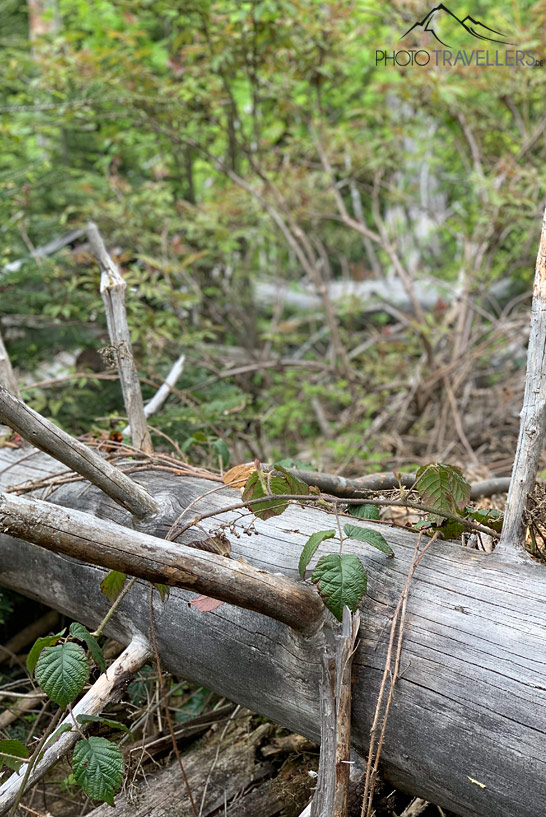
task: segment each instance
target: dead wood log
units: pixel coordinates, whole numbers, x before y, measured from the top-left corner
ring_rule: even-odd
[[[449,543],[436,542],[419,565],[410,592],[399,679],[389,719],[383,754],[384,772],[395,785],[468,817],[543,817],[546,794],[546,762],[543,751],[546,729],[546,635],[543,621],[546,598],[546,574],[539,564],[514,564]],[[317,741],[320,732],[319,703],[320,656],[317,639],[253,612],[226,604],[205,615],[188,604],[195,594],[174,588],[166,602],[154,599],[154,622],[160,654],[165,667],[178,675],[204,685]],[[396,553],[392,560],[356,542],[346,541],[346,549],[361,555],[369,574],[369,592],[361,611],[360,644],[353,663],[353,746],[365,753],[384,664],[389,623],[414,554],[415,534],[379,526]],[[38,599],[94,628],[109,608],[98,587],[105,570],[4,535],[0,536],[0,584]],[[234,534],[228,530],[233,558],[244,558],[258,568],[296,578],[300,548],[313,531],[332,527],[332,517],[315,508],[292,506],[281,516],[265,522],[232,516]],[[75,508],[133,527],[130,514],[87,482],[74,482],[57,489],[48,499],[69,508]],[[106,633],[127,644],[135,633],[149,630],[148,585],[138,580],[106,627]],[[40,452],[1,449],[1,488],[59,471],[59,464]],[[215,485],[211,482],[150,471],[135,475],[153,496],[170,494],[173,506],[185,507]],[[197,501],[190,514],[231,504],[238,494],[226,489]],[[163,516],[145,532],[162,537],[167,533]],[[187,531],[182,541],[195,539],[195,532]],[[329,550],[327,541],[315,557]]]

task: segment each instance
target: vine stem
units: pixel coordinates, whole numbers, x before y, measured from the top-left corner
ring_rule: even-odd
[[[221,514],[246,508],[250,509],[254,505],[267,501],[276,500],[280,502],[292,501],[318,503],[334,503],[339,502],[339,498],[321,494],[317,495],[267,494],[265,496],[249,500],[204,513],[195,517],[179,528],[177,519],[169,531],[166,538],[172,541],[203,520],[217,516]],[[406,500],[398,501],[377,499],[373,498],[368,501],[380,506],[403,507],[417,509],[459,523],[467,529],[483,533],[496,539],[500,539],[500,534],[487,526],[465,519],[460,516],[439,510],[419,503]],[[348,505],[363,504],[365,498],[344,498],[342,503]]]
[[[39,758],[43,747],[46,741],[53,731],[64,711],[60,708],[51,720],[47,728],[42,736],[34,753],[27,766],[18,792],[13,805],[8,817],[15,817],[18,808],[25,791],[27,782],[31,773]]]

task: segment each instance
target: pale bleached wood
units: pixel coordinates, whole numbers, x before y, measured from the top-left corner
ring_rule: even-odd
[[[446,542],[435,542],[420,564],[411,584],[400,669],[382,754],[382,770],[392,784],[467,817],[543,817],[546,798],[546,687],[545,568],[539,565],[511,563]],[[165,603],[154,593],[154,622],[162,664],[174,674],[203,685],[316,741],[320,735],[319,692],[321,633],[304,637],[293,629],[258,614],[226,604],[205,615],[187,605],[195,594],[174,588]],[[351,539],[344,542],[344,551],[358,553],[369,573],[368,594],[363,605],[359,645],[353,661],[352,742],[357,752],[365,753],[385,660],[390,621],[414,555],[416,537],[412,532],[375,525],[396,552],[393,560]],[[98,588],[107,571],[5,536],[0,536],[0,584],[35,598],[95,628],[110,605]],[[301,547],[312,532],[333,527],[333,517],[316,508],[290,507],[284,515],[249,527],[250,521],[233,514],[236,535],[228,532],[234,559],[244,558],[256,567],[298,579],[297,565]],[[135,629],[146,633],[149,627],[149,585],[138,581],[108,624],[107,635],[128,644]],[[151,472],[138,476],[156,497],[168,493],[177,512],[215,486],[206,481]],[[81,483],[57,489],[51,499],[131,525],[131,516],[91,485],[83,493]],[[41,477],[56,464],[43,455],[0,449],[0,486],[30,478],[34,466]],[[226,490],[198,500],[190,513],[231,505],[238,492]],[[159,518],[147,526],[148,533],[164,537],[169,524]],[[311,563],[331,549],[325,541]]]
[[[546,210],[545,208],[536,265],[531,315],[529,343],[523,407],[521,413],[520,430],[508,496],[501,539],[496,549],[497,554],[504,557],[522,560],[528,558],[524,549],[525,528],[524,523],[524,514],[529,493],[533,490],[546,431]]]
[[[165,380],[156,393],[144,407],[144,413],[146,418],[150,417],[159,410],[167,398],[183,371],[185,359],[185,355],[181,354],[171,368]],[[128,425],[121,431],[125,435],[130,433],[130,426]]]
[[[64,464],[99,487],[109,496],[140,519],[158,512],[159,506],[155,499],[133,480],[106,461],[94,451],[72,437],[12,395],[5,387],[0,386],[0,420],[21,435],[21,437]]]
[[[126,283],[106,249],[96,224],[89,222],[87,229],[87,235],[101,272],[101,294],[104,304],[110,341],[117,363],[125,406],[131,431],[132,443],[134,447],[147,453],[153,453],[153,448],[146,420],[137,369],[135,365],[127,319],[125,304]]]
[[[101,675],[79,702],[72,707],[72,712],[67,715],[57,728],[67,724],[73,727],[77,715],[98,715],[111,703],[119,700],[125,690],[127,682],[151,657],[151,647],[142,636],[137,635],[107,671]],[[63,733],[44,753],[31,772],[26,783],[27,790],[45,775],[75,744],[80,737],[80,732],[72,727],[72,731]],[[24,777],[26,765],[23,765],[19,771],[12,774],[0,788],[0,815],[12,806],[17,796]]]
[[[4,386],[11,394],[18,398],[20,397],[17,381],[13,370],[9,356],[3,341],[2,335],[0,333],[0,385]]]

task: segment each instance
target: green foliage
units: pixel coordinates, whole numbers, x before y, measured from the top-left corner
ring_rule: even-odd
[[[27,657],[26,665],[29,675],[33,675],[37,662],[40,656],[45,647],[52,646],[58,643],[66,630],[66,628],[56,635],[51,635],[38,638],[32,647]]]
[[[299,573],[302,579],[304,579],[307,566],[322,541],[336,537],[336,531],[332,529],[333,530],[319,531],[314,533],[310,536],[301,553],[298,568]]]
[[[102,672],[104,672],[106,668],[105,660],[102,650],[97,641],[85,627],[77,622],[73,622],[70,626],[69,631],[72,637],[86,644],[92,659]]]
[[[129,735],[131,735],[131,731],[121,722],[101,716],[99,716],[86,714],[76,715],[76,720],[78,724],[83,725],[90,723],[101,723],[114,729],[118,729],[123,731]]]
[[[439,464],[430,464],[421,467],[417,472],[414,488],[419,494],[424,502],[431,508],[452,514],[457,514],[466,504],[470,497],[470,485],[464,478],[460,469],[454,466]]]
[[[260,467],[249,476],[244,488],[242,497],[244,501],[255,500],[268,495],[287,495],[292,494],[305,497],[309,492],[309,487],[290,473],[282,466],[274,465],[272,470],[265,477]],[[265,520],[274,516],[282,514],[288,506],[288,500],[281,500],[269,499],[249,505],[249,509],[258,517]]]
[[[367,589],[367,574],[362,564],[357,556],[353,554],[329,554],[320,558],[312,575],[312,582],[316,584],[318,591],[326,606],[340,622],[342,618],[343,607],[348,606],[352,613],[358,608]]]
[[[0,740],[0,772],[4,765],[16,771],[20,769],[22,763],[16,760],[15,758],[27,759],[29,756],[29,752],[26,746],[18,740],[12,739]],[[3,755],[10,755],[13,757],[6,757]]]
[[[89,665],[83,649],[79,646],[71,642],[45,647],[41,653],[35,668],[36,678],[41,687],[51,700],[57,703],[61,708],[65,708],[82,690],[89,677]]]
[[[379,521],[380,519],[380,513],[377,505],[371,504],[364,504],[360,505],[350,505],[347,510],[349,514],[358,518]]]
[[[101,582],[100,585],[101,592],[107,597],[110,602],[114,602],[124,587],[127,577],[125,573],[117,571],[110,571]]]
[[[116,745],[104,738],[98,737],[92,737],[77,742],[73,756],[73,772],[75,780],[81,787],[85,793],[93,799],[105,802],[112,806],[114,805],[114,794],[121,786],[123,778],[124,762],[122,752]]]
[[[392,549],[388,544],[382,534],[378,531],[371,529],[346,524],[344,527],[344,533],[349,538],[365,542],[377,549],[390,556],[395,555]]]

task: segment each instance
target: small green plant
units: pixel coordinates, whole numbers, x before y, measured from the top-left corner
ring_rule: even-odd
[[[71,624],[67,634],[66,628],[58,633],[37,639],[30,651],[27,660],[27,670],[36,680],[49,699],[58,705],[59,710],[43,736],[37,749],[30,759],[27,747],[19,740],[0,741],[0,768],[4,764],[16,770],[28,759],[26,774],[21,787],[22,792],[29,774],[46,749],[63,734],[74,729],[80,732],[81,736],[73,751],[71,784],[77,784],[92,799],[114,805],[114,794],[121,786],[124,767],[123,755],[116,744],[102,737],[86,737],[83,730],[89,723],[102,723],[112,728],[130,731],[118,721],[98,716],[81,714],[75,717],[72,725],[66,723],[55,729],[60,716],[82,692],[89,678],[91,664],[95,664],[103,673],[106,667],[103,652],[97,640],[82,624],[76,622]]]

